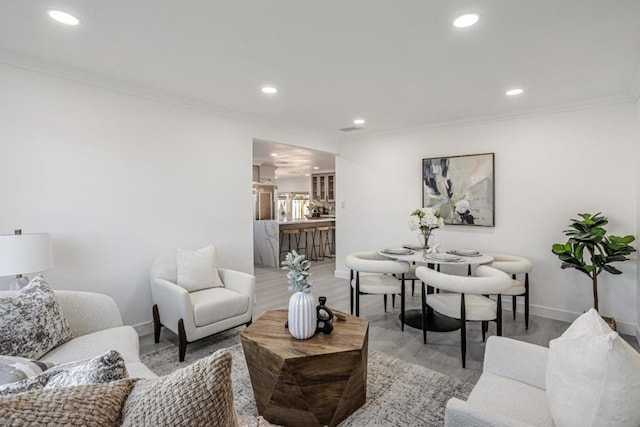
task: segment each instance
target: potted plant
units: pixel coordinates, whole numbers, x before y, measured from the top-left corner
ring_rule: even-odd
[[[297,339],[306,339],[311,337],[315,334],[317,326],[317,314],[315,300],[311,293],[311,289],[312,285],[308,281],[310,266],[310,261],[305,259],[305,255],[299,254],[294,250],[286,254],[285,260],[281,262],[282,270],[288,270],[287,277],[288,289],[294,292],[289,301],[288,322],[288,329],[291,335]]]
[[[573,268],[584,273],[592,280],[593,295],[594,301],[593,307],[598,311],[598,275],[604,271],[617,275],[623,273],[611,264],[615,262],[619,262],[628,260],[627,256],[636,250],[629,244],[635,240],[635,236],[629,235],[623,237],[608,235],[604,226],[608,223],[608,219],[599,213],[595,214],[578,214],[581,219],[571,219],[570,228],[564,231],[565,235],[569,237],[568,241],[563,244],[557,243],[552,245],[552,252],[557,255],[562,262],[561,269]],[[615,320],[612,319],[610,323],[615,330]]]

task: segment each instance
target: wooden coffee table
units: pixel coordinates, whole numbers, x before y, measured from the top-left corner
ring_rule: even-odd
[[[270,422],[286,426],[335,426],[366,402],[367,359],[368,355],[368,321],[345,313],[340,313],[346,320],[342,321],[334,318],[334,331],[328,335],[320,333],[307,340],[295,340],[284,327],[287,317],[287,310],[268,311],[242,333],[241,338],[259,414]]]

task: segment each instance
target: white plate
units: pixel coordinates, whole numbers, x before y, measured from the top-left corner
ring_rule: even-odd
[[[412,251],[408,249],[404,248],[390,249],[392,248],[387,248],[380,251],[383,253],[393,255],[407,255],[412,254]]]
[[[427,255],[427,258],[430,258],[434,260],[443,261],[460,261],[461,259],[460,257],[453,255],[445,253],[438,253],[434,254],[431,254]]]
[[[452,249],[454,250],[447,251],[447,253],[455,255],[468,256],[480,256],[481,254],[480,252],[476,250],[462,249]]]

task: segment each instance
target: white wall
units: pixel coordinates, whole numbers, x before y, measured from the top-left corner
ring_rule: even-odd
[[[217,246],[220,265],[248,272],[253,272],[252,227],[252,141],[254,137],[326,151],[336,152],[336,142],[310,131],[272,125],[256,125],[241,121],[221,118],[207,113],[87,85],[0,63],[0,145],[3,161],[0,170],[0,234],[12,233],[16,227],[26,232],[47,232],[52,233],[56,268],[44,274],[54,288],[103,292],[114,297],[121,309],[126,323],[135,324],[150,320],[151,303],[147,270],[155,256],[173,247],[200,247],[212,242]],[[0,288],[6,288],[8,278],[2,278]]]
[[[491,152],[495,153],[496,227],[449,226],[435,233],[443,246],[470,248],[523,255],[533,260],[534,266],[531,293],[532,313],[569,321],[592,305],[591,284],[587,277],[574,270],[561,270],[559,260],[550,250],[552,243],[566,241],[562,231],[578,212],[602,212],[610,218],[609,231],[618,234],[638,234],[637,199],[640,195],[638,187],[638,123],[634,104],[622,104],[577,111],[423,131],[411,134],[345,142],[336,161],[336,171],[340,178],[337,183],[337,276],[348,277],[344,259],[347,253],[416,241],[416,234],[407,228],[409,212],[421,206],[421,158]],[[625,273],[621,276],[601,275],[599,290],[601,313],[616,316],[622,331],[634,334],[638,322],[637,265],[634,261],[617,265]]]

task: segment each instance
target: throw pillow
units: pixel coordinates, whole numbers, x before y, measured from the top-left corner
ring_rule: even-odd
[[[191,292],[214,287],[221,287],[223,284],[217,272],[215,247],[212,245],[203,248],[194,250],[182,249],[176,249],[177,283],[180,286]]]
[[[15,382],[10,384],[0,385],[0,396],[4,396],[34,390],[102,383],[124,379],[128,376],[123,358],[117,351],[113,350],[92,359],[71,362],[66,364],[59,365],[43,372],[38,375]]]
[[[602,320],[597,311],[591,309],[576,320],[562,336],[550,342],[545,379],[547,400],[550,412],[557,427],[572,426],[640,426],[640,355]]]
[[[50,362],[44,362],[20,357],[0,355],[0,385],[12,383],[26,379],[37,375],[54,366],[54,364]]]
[[[119,425],[122,407],[136,381],[135,379],[128,379],[110,383],[59,388],[22,393],[0,399],[0,425],[15,426],[61,426],[65,425],[88,426],[112,426]]]
[[[72,338],[71,332],[53,292],[40,274],[29,282],[16,296],[0,298],[0,317],[3,321],[3,326],[0,330],[0,354],[23,357],[33,359],[38,359],[52,349]]]
[[[158,425],[215,425],[220,427],[237,426],[237,420],[234,408],[231,376],[232,356],[228,350],[223,349],[206,358],[201,359],[189,366],[159,378],[153,379],[142,379],[137,382],[123,408],[123,426]]]

